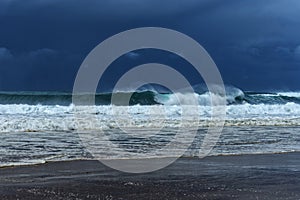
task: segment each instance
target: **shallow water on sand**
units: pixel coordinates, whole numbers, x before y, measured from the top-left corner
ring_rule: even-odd
[[[48,161],[87,159],[93,158],[81,141],[79,135],[74,131],[65,132],[62,131],[58,132],[9,132],[0,134],[0,166],[21,165],[27,165],[41,163]],[[209,155],[232,155],[272,153],[295,152],[300,151],[300,126],[290,126],[286,127],[280,126],[259,126],[253,127],[239,126],[233,127],[225,127],[220,138]],[[126,152],[137,152],[137,158],[146,158],[151,155],[153,157],[153,151],[165,146],[169,141],[173,139],[177,129],[169,128],[150,138],[130,137],[119,129],[110,129],[106,134],[111,135],[110,140],[117,145],[118,148],[110,148],[106,140],[96,139],[94,141],[97,153],[104,159],[133,158],[131,157],[126,157]],[[184,155],[186,157],[197,157],[201,152],[201,145],[207,130],[204,128],[198,130],[194,141]],[[179,142],[172,151],[181,150],[182,146]],[[141,127],[140,133],[145,133],[150,130]],[[184,137],[180,138],[184,143]],[[155,156],[159,157],[162,155],[158,154]],[[186,132],[191,131],[187,129]]]

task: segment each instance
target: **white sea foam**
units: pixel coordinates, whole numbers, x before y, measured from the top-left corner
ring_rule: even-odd
[[[132,106],[76,106],[73,105],[67,106],[32,105],[0,105],[0,132],[31,131],[62,131],[85,130],[91,130],[106,129],[114,127],[141,127],[152,128],[164,126],[168,127],[191,126],[207,126],[214,123],[210,120],[211,106],[198,106],[198,116],[195,116],[195,113],[191,114],[185,124],[182,124],[182,107],[177,105],[162,105],[142,106],[138,105]],[[290,103],[282,105],[267,105],[263,104],[253,105],[245,103],[237,105],[227,105],[226,126],[253,125],[300,125],[300,104]],[[199,116],[200,122],[195,119]]]
[[[279,95],[291,97],[295,97],[300,98],[300,92],[281,92],[277,94]]]
[[[217,102],[221,102],[223,101],[223,97],[218,94],[210,93],[211,92],[207,92],[202,94],[192,93],[184,93],[164,94],[157,94],[155,100],[160,103],[164,105],[193,105],[194,103],[193,98],[197,99],[198,101],[197,103],[202,106],[208,106],[212,105],[211,101],[214,100],[214,105],[216,105],[221,104]],[[234,91],[229,94],[227,94],[226,98],[227,104],[230,104],[235,103],[236,99],[234,98],[239,97],[243,97],[244,95],[242,91],[238,90]]]

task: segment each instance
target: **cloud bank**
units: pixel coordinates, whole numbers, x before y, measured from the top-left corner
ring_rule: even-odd
[[[1,90],[71,90],[76,73],[83,59],[94,47],[107,38],[119,32],[138,27],[151,26],[170,28],[184,33],[192,37],[205,47],[215,61],[221,72],[225,82],[247,90],[300,90],[299,78],[300,72],[299,62],[300,26],[300,2],[296,0],[285,1],[279,0],[268,0],[264,1],[254,0],[241,1],[237,0],[226,1],[216,0],[165,1],[149,0],[145,1],[131,0],[127,1],[115,0],[92,1],[74,0],[63,1],[53,0],[36,1],[6,0],[0,2],[0,71]],[[144,56],[132,54],[127,55],[143,63]],[[187,69],[193,81],[198,82],[192,72]]]

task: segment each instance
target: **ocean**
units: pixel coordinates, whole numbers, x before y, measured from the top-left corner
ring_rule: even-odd
[[[163,147],[170,141],[178,129],[183,126],[182,130],[188,132],[192,126],[198,130],[193,142],[183,156],[188,157],[197,157],[201,147],[201,143],[209,125],[214,123],[211,117],[210,93],[203,91],[192,94],[175,94],[167,92],[159,92],[152,90],[144,90],[132,93],[129,105],[111,105],[111,93],[100,93],[95,96],[95,105],[73,105],[72,100],[72,93],[50,92],[0,92],[0,167],[20,165],[28,165],[53,161],[87,159],[93,159],[93,155],[89,152],[81,140],[80,135],[87,133],[96,133],[102,130],[110,135],[110,140],[117,144],[120,148],[108,150],[106,140],[99,140],[95,141],[103,159],[126,159],[126,153],[120,153],[120,149],[130,152],[135,152],[143,158],[150,156],[151,150]],[[246,92],[234,87],[226,87],[226,101],[227,99],[225,126],[215,146],[208,156],[221,156],[232,155],[295,152],[300,151],[300,92]],[[190,95],[196,96],[199,102],[197,116],[200,120],[194,120],[192,115],[188,124],[182,125],[181,121],[182,111],[182,105],[179,105],[179,99],[185,106],[189,106]],[[146,138],[136,135],[130,135],[131,130],[144,134]],[[116,95],[121,98],[130,92],[120,91]],[[183,136],[180,140],[186,140]],[[157,157],[163,156],[157,153]],[[181,148],[180,143],[177,150]]]

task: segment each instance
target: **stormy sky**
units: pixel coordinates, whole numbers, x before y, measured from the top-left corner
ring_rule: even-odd
[[[28,0],[1,0],[0,5],[0,90],[5,91],[44,91],[48,90],[57,91],[71,91],[77,71],[83,60],[94,47],[107,38],[119,32],[134,28],[151,26],[169,28],[179,31],[195,39],[207,50],[217,65],[226,84],[230,84],[245,90],[268,91],[285,90],[283,91],[300,90],[300,0],[267,0],[263,1],[259,0],[189,0],[185,1],[169,0],[147,0],[143,1],[137,0],[42,0],[38,1]],[[171,65],[183,73],[194,85],[202,81],[182,59],[166,52],[154,51],[136,51],[122,57],[110,66],[104,81],[108,88],[124,72],[134,66],[149,62],[157,62]]]

